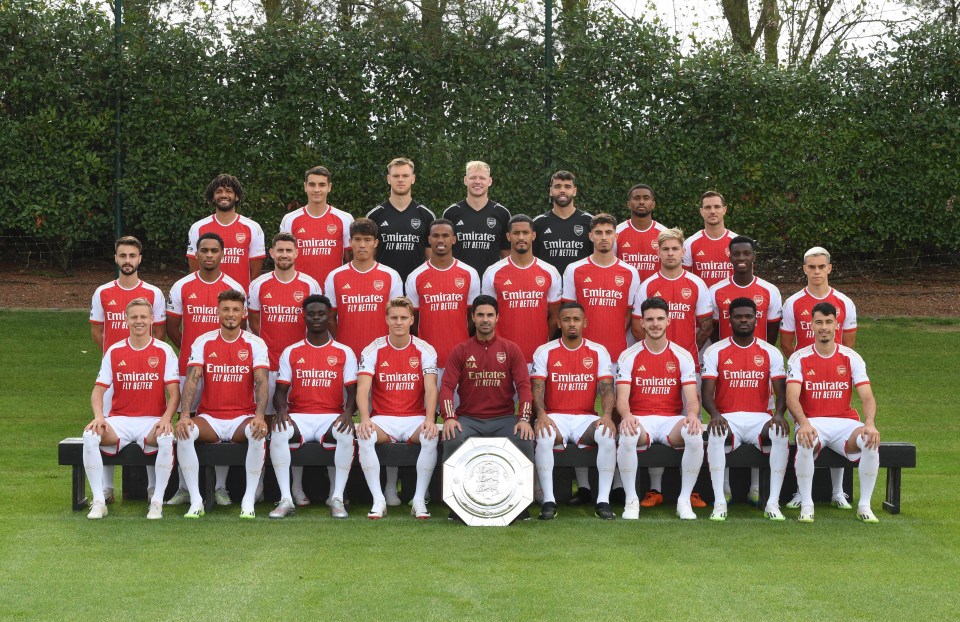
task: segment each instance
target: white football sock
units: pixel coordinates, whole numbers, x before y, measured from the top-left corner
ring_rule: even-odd
[[[625,496],[627,502],[638,500],[636,488],[636,480],[638,464],[637,449],[640,434],[630,435],[621,434],[618,448],[617,449],[617,465],[622,479]]]
[[[265,439],[253,439],[253,429],[250,423],[245,428],[245,433],[248,443],[247,453],[245,462],[246,478],[246,489],[241,502],[241,510],[250,512],[254,510],[256,491],[263,469],[266,452]]]
[[[372,496],[374,505],[381,505],[385,503],[385,497],[381,488],[380,477],[380,463],[376,451],[376,435],[372,433],[368,439],[358,438],[359,456],[360,465]]]
[[[865,443],[863,435],[857,437],[857,444],[861,450],[861,457],[859,463],[859,468],[860,494],[858,503],[858,507],[865,508],[869,508],[871,504],[871,499],[878,476],[880,461],[878,449],[867,449]]]
[[[555,434],[551,427],[549,435],[541,435],[536,438],[535,453],[535,464],[543,500],[544,503],[549,502],[555,503],[553,480],[552,476],[555,460],[553,448],[555,444]]]
[[[832,467],[830,470],[832,486],[832,496],[836,496],[844,493],[843,485],[844,471],[844,467]]]
[[[157,479],[156,470],[154,465],[146,465],[147,487],[149,489],[156,489],[156,485]]]
[[[785,475],[789,454],[788,435],[778,436],[775,431],[771,429],[770,440],[771,438],[771,449],[769,458],[770,462],[770,493],[766,505],[779,507],[780,494]]]
[[[291,491],[303,492],[303,482],[304,466],[291,466]]]
[[[664,467],[652,467],[647,469],[650,481],[650,489],[662,492],[662,479],[664,471]]]
[[[227,478],[229,471],[229,466],[217,465],[219,466],[215,466],[215,489],[226,489],[226,484]]]
[[[795,470],[797,478],[798,490],[801,497],[801,506],[813,506],[812,493],[812,487],[814,471],[814,456],[812,447],[808,448],[798,445],[795,460]]]
[[[427,439],[425,435],[421,432],[419,439],[420,441],[420,450],[417,461],[417,478],[414,499],[423,501],[425,499],[437,461],[437,453],[439,438],[439,434],[432,439]]]
[[[291,453],[289,442],[293,435],[294,429],[292,425],[279,430],[275,430],[271,435],[269,452],[277,481],[281,502],[285,501],[292,502],[290,483],[290,469]]]
[[[332,492],[335,488],[335,483],[337,475],[336,468],[335,464],[334,466],[327,466],[327,474],[329,486],[328,498],[334,496]],[[301,487],[302,485],[302,479],[301,481]],[[300,489],[302,492],[302,487]]]
[[[331,479],[332,487],[332,497],[338,498],[343,500],[344,491],[352,465],[354,456],[354,435],[350,432],[341,432],[334,427],[332,433],[337,442],[334,458],[335,467],[334,470],[334,479]]]
[[[167,433],[157,437],[157,445],[158,449],[155,461],[154,473],[155,473],[153,486],[154,490],[151,501],[155,503],[163,503],[166,488],[172,473],[174,459],[173,455],[174,437],[172,433]],[[148,468],[148,474],[151,469]]]
[[[100,450],[101,436],[92,431],[88,430],[83,432],[83,462],[85,471],[90,485],[94,503],[98,502],[105,503],[104,486],[104,469],[102,456]]]
[[[615,435],[609,433],[603,434],[605,428],[598,426],[595,431],[594,439],[597,444],[597,466],[599,478],[596,503],[609,503],[609,496],[615,474],[617,457]]]
[[[190,496],[190,507],[202,506],[203,501],[199,487],[199,462],[194,443],[199,436],[199,426],[193,425],[190,429],[190,433],[187,439],[178,439],[177,446],[177,457],[183,479]]]
[[[103,477],[102,475],[103,487],[106,488],[113,489],[114,485],[115,465],[110,465],[102,467]]]
[[[590,488],[589,473],[589,468],[585,467],[575,467],[575,475],[577,483],[578,488],[588,489]]]
[[[688,433],[686,425],[680,429],[685,444],[681,461],[681,488],[679,500],[689,500],[701,470],[704,454],[702,435]],[[720,499],[723,499],[722,493]]]
[[[399,468],[397,467],[388,466],[385,470],[386,472],[386,480],[384,489],[390,492],[394,495],[396,495],[398,490],[398,480]]]
[[[726,460],[726,454],[725,449],[726,435],[723,435],[710,433],[708,439],[708,464],[714,496],[714,504],[726,504],[724,492],[724,473],[729,471],[725,468]]]

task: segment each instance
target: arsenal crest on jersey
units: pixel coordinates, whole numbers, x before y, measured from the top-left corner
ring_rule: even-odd
[[[592,357],[586,357],[582,359],[582,363],[585,369],[590,369],[593,367],[594,361]]]
[[[495,227],[497,223],[496,219],[492,217],[486,219],[486,223],[489,229],[490,228],[495,228]]]
[[[724,248],[725,255],[728,257],[730,256],[730,251],[728,247],[726,248]]]
[[[617,287],[621,287],[623,286],[625,282],[625,278],[621,275],[617,275],[614,280]]]
[[[299,290],[293,293],[293,297],[294,299],[297,303],[301,303],[304,298],[304,292]]]
[[[843,365],[839,365],[837,368],[837,371],[840,376],[845,376],[847,372],[847,368]]]
[[[764,365],[765,361],[764,357],[760,355],[755,355],[753,360],[756,366],[761,367]]]
[[[156,368],[159,364],[159,357],[155,356],[152,356],[148,358],[148,365],[152,368]]]
[[[689,299],[692,295],[692,290],[689,288],[684,288],[680,291],[681,295],[684,299]]]
[[[327,364],[332,367],[333,366],[337,364],[337,357],[333,355],[329,355],[326,360]]]
[[[336,224],[331,223],[326,226],[326,230],[329,235],[333,235],[337,233],[337,228]]]
[[[582,236],[582,235],[584,231],[584,227],[581,225],[575,225],[573,229],[574,233],[577,237]]]
[[[373,283],[373,287],[378,291],[382,290],[384,286],[384,282],[381,280],[375,280]]]
[[[465,279],[461,277],[458,277],[454,279],[454,283],[456,288],[461,289],[465,286]]]
[[[248,358],[250,353],[249,350],[244,349],[238,351],[238,356],[241,361],[246,361]]]
[[[498,362],[502,364],[506,362],[507,356],[505,352],[498,352],[496,356]]]
[[[677,369],[677,367],[675,363],[671,361],[666,363],[665,367],[667,372],[670,373],[675,373]]]
[[[238,244],[243,244],[246,240],[247,237],[245,233],[241,232],[237,232],[239,233],[236,233],[235,238]]]
[[[762,306],[764,302],[764,298],[763,296],[758,294],[759,295],[755,295],[753,299],[755,303],[758,307]]]
[[[421,220],[417,218],[413,218],[410,222],[413,229],[419,229],[421,226]]]
[[[658,251],[659,247],[659,242],[655,239],[651,240],[651,244],[652,248],[654,251]]]
[[[534,278],[538,287],[543,287],[546,283],[546,279],[543,275],[539,275]]]
[[[415,369],[419,368],[420,362],[419,358],[415,356],[411,356],[409,359],[409,364],[411,368]]]

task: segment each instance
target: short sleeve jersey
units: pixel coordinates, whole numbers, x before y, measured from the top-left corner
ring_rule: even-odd
[[[194,223],[189,230],[186,256],[191,259],[196,258],[198,240],[201,235],[210,232],[218,234],[224,241],[224,251],[220,266],[221,271],[235,280],[245,289],[249,286],[250,280],[249,261],[262,258],[266,256],[263,230],[259,224],[246,217],[239,215],[228,225],[222,225],[216,220],[215,214]]]
[[[838,344],[832,355],[825,357],[820,355],[812,345],[796,351],[789,359],[787,384],[801,384],[800,404],[806,418],[828,417],[860,420],[857,411],[851,407],[852,388],[870,383],[864,361],[854,350]]]
[[[297,238],[298,255],[295,261],[297,269],[313,278],[319,283],[323,283],[330,272],[343,264],[344,252],[349,246],[349,228],[354,219],[351,215],[330,205],[322,215],[315,217],[308,212],[305,206],[285,215],[281,222],[279,231],[290,233]]]
[[[682,390],[683,385],[696,385],[697,380],[694,360],[686,349],[671,342],[658,354],[647,349],[644,341],[640,341],[624,351],[618,362],[617,385],[630,385],[629,405],[631,413],[636,416],[657,415],[677,415],[682,413],[684,408]]]
[[[337,313],[337,337],[340,342],[350,347],[358,358],[363,349],[377,337],[385,335],[388,331],[386,320],[386,306],[390,299],[402,295],[403,291],[402,281],[395,270],[378,263],[365,272],[358,271],[351,262],[334,270],[328,276],[323,290]]]
[[[650,227],[645,230],[636,229],[631,221],[627,220],[616,227],[617,236],[616,253],[618,258],[634,267],[637,271],[641,282],[657,273],[660,267],[658,236],[666,228],[654,220]]]
[[[638,318],[642,317],[641,304],[650,297],[662,297],[670,306],[670,323],[667,329],[667,338],[672,342],[686,349],[696,361],[699,355],[696,340],[698,320],[707,317],[711,317],[713,313],[712,304],[707,287],[698,277],[686,272],[673,279],[666,278],[660,272],[641,283],[634,305],[633,315]]]
[[[289,412],[304,414],[342,414],[344,403],[344,387],[356,383],[358,370],[357,359],[350,348],[332,339],[322,346],[314,346],[304,339],[286,348],[280,357],[277,383],[289,386],[288,398]]]
[[[402,416],[425,416],[425,391],[424,376],[430,374],[437,375],[436,353],[432,346],[421,339],[411,336],[407,346],[398,349],[392,345],[387,337],[379,337],[364,349],[360,361],[358,374],[372,377],[372,403],[371,416],[379,415]]]
[[[473,299],[480,294],[480,278],[472,267],[456,259],[451,266],[440,270],[427,261],[411,273],[406,282],[406,293],[419,313],[418,336],[436,348],[439,368],[444,368],[449,354],[455,345],[469,338],[468,327],[468,311]]]
[[[783,313],[780,332],[784,334],[792,334],[796,336],[796,351],[814,343],[815,339],[811,323],[813,306],[821,302],[829,302],[837,308],[837,324],[836,339],[837,343],[842,343],[842,334],[856,332],[857,326],[856,308],[852,300],[845,295],[832,288],[824,298],[816,298],[805,288],[786,299],[783,308]]]
[[[729,243],[737,234],[725,229],[724,234],[719,238],[713,239],[703,230],[698,231],[684,241],[682,265],[688,270],[702,279],[708,287],[731,276],[733,268],[729,258]]]
[[[506,235],[511,214],[503,205],[491,200],[480,210],[474,210],[465,200],[449,206],[444,212],[442,216],[454,223],[454,228],[458,241],[453,250],[455,257],[481,274],[489,267],[501,259],[501,251],[511,248]]]
[[[254,370],[269,368],[268,350],[263,340],[249,332],[243,331],[232,341],[226,341],[222,336],[221,331],[217,329],[200,336],[193,344],[189,363],[190,367],[201,367],[203,384],[200,403],[196,412],[209,415],[217,419],[232,419],[242,416],[254,414],[256,408],[254,390]]]
[[[181,376],[185,376],[189,357],[195,340],[202,334],[220,327],[217,298],[220,292],[232,289],[245,294],[244,288],[236,281],[222,273],[217,280],[208,284],[195,272],[176,282],[171,289],[167,310],[168,315],[182,319],[182,334],[179,359],[179,371]]]
[[[595,264],[590,256],[569,265],[563,276],[562,301],[575,301],[584,306],[587,323],[582,336],[604,346],[611,357],[616,358],[627,348],[626,328],[640,283],[639,275],[632,266],[619,260],[607,267]]]
[[[729,338],[725,338],[705,349],[703,356],[703,379],[716,379],[715,404],[721,414],[736,412],[768,413],[771,381],[785,377],[783,356],[779,350],[762,339],[755,338],[749,346],[741,347]]]
[[[569,264],[593,254],[593,245],[589,238],[590,225],[592,215],[579,209],[565,219],[560,217],[551,209],[535,218],[533,223],[536,236],[533,249],[535,256],[551,265],[562,275]]]
[[[606,349],[599,344],[583,338],[578,348],[570,349],[564,344],[561,338],[540,346],[535,353],[531,378],[544,380],[544,405],[547,414],[596,414],[596,401],[600,380],[612,379],[611,362]]]
[[[260,314],[260,329],[259,336],[267,343],[270,357],[270,370],[278,370],[280,356],[285,348],[303,338],[305,327],[303,315],[302,302],[309,295],[322,293],[319,284],[311,277],[299,272],[287,284],[279,280],[273,271],[259,277],[251,283],[248,299],[248,312]]]
[[[519,346],[529,365],[533,360],[533,354],[536,348],[549,340],[547,321],[549,305],[559,302],[561,297],[561,279],[555,267],[540,259],[536,259],[525,268],[518,267],[509,256],[490,267],[484,274],[481,293],[497,297],[499,307],[498,334]]]
[[[425,260],[425,250],[428,246],[429,227],[435,217],[432,211],[414,200],[405,210],[400,211],[388,200],[370,211],[366,216],[376,222],[378,230],[377,260],[396,271],[404,282],[409,274]]]
[[[144,298],[151,303],[153,310],[153,320],[155,324],[162,324],[166,317],[166,302],[161,290],[140,280],[136,286],[130,289],[123,288],[118,281],[112,281],[97,288],[92,298],[90,317],[90,324],[103,325],[103,353],[112,345],[127,338],[129,333],[126,321],[126,307],[129,302],[137,298]]]
[[[96,384],[105,388],[114,388],[109,416],[152,417],[161,417],[166,409],[165,385],[179,383],[175,354],[169,345],[152,338],[146,346],[138,350],[126,340],[119,341],[111,346],[103,357]]]
[[[731,276],[711,286],[709,292],[713,307],[713,317],[715,322],[719,322],[719,335],[722,340],[733,335],[730,323],[729,306],[734,299],[744,297],[753,300],[757,307],[757,321],[754,334],[759,339],[766,339],[767,333],[767,324],[772,323],[779,323],[782,316],[782,297],[776,286],[756,276],[749,285],[742,287],[736,284]]]

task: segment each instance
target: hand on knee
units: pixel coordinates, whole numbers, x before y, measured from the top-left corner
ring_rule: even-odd
[[[157,446],[160,448],[173,447],[174,437],[172,433],[166,433],[157,437]]]
[[[692,433],[688,431],[688,427],[685,425],[680,428],[680,432],[681,436],[687,444],[698,442],[702,443],[702,435],[700,434]],[[720,441],[725,442],[725,437],[722,437]],[[712,434],[711,439],[712,441]]]
[[[594,436],[594,440],[599,447],[604,448],[613,448],[616,444],[616,436],[607,432],[606,433],[602,427],[598,427],[595,431]]]
[[[344,431],[339,430],[335,425],[331,428],[332,432],[332,435],[338,443],[345,442],[352,443],[354,438],[352,431],[348,429]]]
[[[358,445],[361,447],[372,447],[376,445],[377,435],[375,434],[371,434],[366,438],[358,437]]]
[[[548,434],[536,436],[536,445],[538,449],[542,446],[543,447],[549,447],[551,451],[555,444],[555,435],[551,429]]]
[[[91,430],[85,430],[83,434],[83,443],[86,445],[90,445],[99,446],[101,442],[102,436]]]
[[[419,436],[419,440],[422,448],[423,446],[430,447],[437,446],[439,441],[439,435],[435,435],[431,440],[431,438],[427,438],[424,432],[421,432]]]

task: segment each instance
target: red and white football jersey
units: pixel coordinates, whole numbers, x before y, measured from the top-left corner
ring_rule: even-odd
[[[354,219],[351,215],[330,205],[322,216],[314,217],[308,212],[306,206],[284,215],[278,231],[291,233],[297,238],[298,255],[295,261],[297,270],[301,271],[312,277],[320,283],[324,283],[329,273],[343,264],[344,250],[349,247],[349,228]]]
[[[364,349],[360,361],[358,374],[372,376],[372,402],[371,415],[410,416],[426,416],[424,375],[430,374],[437,375],[437,355],[432,346],[421,339],[411,336],[407,345],[402,348],[395,348],[386,337],[379,337]]]
[[[778,349],[762,339],[756,338],[748,347],[741,347],[728,337],[706,348],[703,355],[703,379],[711,378],[716,380],[715,404],[721,414],[736,412],[768,413],[772,379],[785,378],[783,355]]]
[[[302,301],[309,295],[322,293],[319,284],[312,277],[298,272],[287,284],[279,280],[273,271],[259,277],[251,283],[248,299],[248,313],[257,313],[260,317],[260,336],[268,345],[271,370],[278,370],[280,355],[286,347],[302,339],[305,332],[305,324],[303,316]]]
[[[759,339],[767,339],[767,324],[772,323],[779,323],[782,316],[782,299],[778,288],[765,280],[755,277],[749,285],[742,287],[736,284],[731,276],[724,280],[713,285],[709,291],[713,307],[713,316],[715,323],[719,321],[719,335],[722,340],[733,335],[730,324],[729,305],[734,299],[742,297],[752,299],[757,306],[757,321],[754,334]]]
[[[658,236],[667,228],[654,220],[648,229],[642,231],[634,227],[629,219],[617,226],[616,257],[632,266],[637,270],[641,282],[658,272],[660,267]]]
[[[126,339],[113,344],[104,355],[96,384],[106,388],[114,388],[109,416],[161,417],[166,409],[165,385],[179,383],[175,354],[169,345],[152,338],[146,347],[137,350]]]
[[[695,360],[686,349],[668,341],[667,347],[659,353],[654,353],[647,349],[643,340],[624,351],[618,362],[617,385],[631,385],[629,403],[631,413],[636,416],[655,415],[681,415],[684,408],[682,390],[682,386],[697,383]]]
[[[805,288],[787,299],[783,306],[783,314],[780,331],[783,334],[796,334],[795,351],[814,343],[815,337],[811,324],[813,307],[820,302],[829,302],[837,308],[837,324],[836,339],[837,343],[842,343],[842,334],[856,331],[857,327],[856,308],[851,299],[833,288],[824,298],[816,298]]]
[[[695,275],[684,272],[677,278],[669,279],[658,272],[641,284],[635,299],[633,315],[638,318],[642,317],[641,304],[650,297],[662,297],[670,306],[670,323],[667,329],[667,338],[672,342],[686,349],[697,362],[698,352],[696,341],[698,321],[703,318],[712,316],[713,310],[709,292],[704,282]]]
[[[806,418],[826,417],[843,418],[859,420],[858,412],[850,406],[853,388],[869,383],[864,361],[854,350],[838,344],[831,356],[825,357],[820,355],[812,345],[796,351],[789,359],[787,384],[801,384],[800,403]]]
[[[617,358],[627,347],[626,333],[633,303],[641,281],[635,268],[620,260],[609,266],[599,266],[588,257],[567,266],[563,276],[562,301],[575,301],[584,306],[587,324],[583,332],[584,337],[603,345],[611,358]]]
[[[342,414],[344,402],[344,387],[356,383],[358,370],[357,359],[350,348],[332,339],[322,346],[314,346],[304,339],[286,348],[281,355],[279,363],[279,371],[276,383],[290,385],[288,396],[289,412],[307,414]]]
[[[212,330],[219,329],[220,323],[218,312],[218,296],[221,291],[233,289],[245,294],[244,288],[232,278],[222,273],[218,279],[212,283],[207,283],[195,272],[177,281],[171,289],[166,313],[173,317],[182,318],[181,342],[179,358],[179,373],[184,377],[194,341],[200,336]]]
[[[497,298],[499,307],[498,334],[519,346],[528,364],[532,362],[535,349],[549,340],[547,321],[549,305],[559,303],[561,298],[561,277],[552,265],[537,258],[525,268],[518,267],[509,256],[487,268],[483,276],[481,293]]]
[[[600,344],[584,339],[576,349],[568,349],[561,338],[540,346],[535,352],[531,379],[541,379],[545,381],[544,405],[547,414],[596,414],[596,400],[600,379],[612,379],[611,360],[605,348]]]
[[[247,331],[241,331],[236,339],[229,342],[225,340],[219,329],[203,334],[194,342],[188,367],[198,366],[202,368],[202,378],[203,382],[201,400],[196,412],[210,415],[218,419],[231,419],[246,415],[253,415],[256,409],[254,389],[254,369],[269,369],[269,357],[267,347],[263,340]]]
[[[703,230],[698,231],[684,241],[682,265],[686,269],[702,279],[709,287],[731,276],[733,272],[733,267],[730,261],[729,243],[738,234],[725,229],[724,233],[719,239],[713,239]]]
[[[386,305],[392,298],[403,295],[403,287],[398,272],[378,262],[366,272],[359,272],[351,262],[336,269],[329,274],[323,289],[337,315],[337,339],[352,349],[355,355],[359,358],[362,350],[376,338],[387,334],[386,313]]]
[[[437,353],[439,368],[444,368],[449,354],[455,345],[469,338],[468,325],[468,312],[473,300],[480,294],[480,278],[475,269],[456,259],[451,266],[443,270],[437,268],[427,261],[413,271],[407,279],[405,288],[407,296],[419,312],[418,336],[433,346]]]
[[[127,304],[132,300],[138,298],[144,298],[152,304],[153,310],[153,319],[155,324],[162,324],[166,317],[166,303],[162,292],[156,287],[141,281],[134,287],[130,289],[125,289],[115,280],[98,287],[93,296],[90,315],[90,324],[103,324],[103,349],[104,353],[114,344],[127,338],[129,334],[125,314]]]
[[[187,257],[192,259],[196,258],[198,238],[209,231],[217,234],[224,240],[224,248],[220,269],[239,283],[245,290],[250,284],[249,261],[255,259],[265,258],[264,234],[259,224],[246,217],[239,215],[228,226],[221,225],[216,219],[215,214],[194,223],[189,230],[188,239]]]

